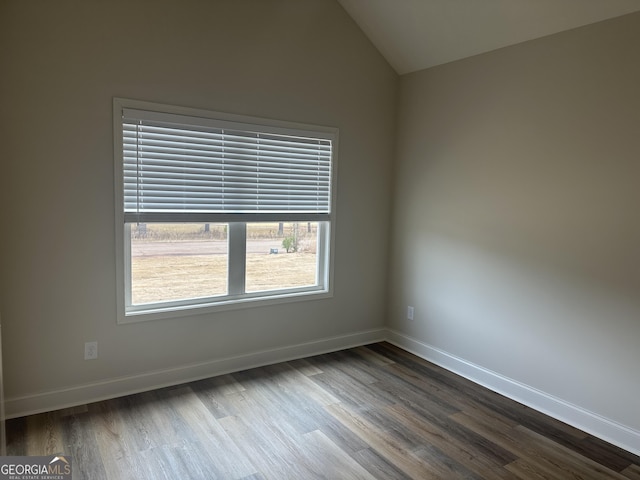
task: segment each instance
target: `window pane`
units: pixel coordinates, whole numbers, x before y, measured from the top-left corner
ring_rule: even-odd
[[[247,223],[246,258],[246,292],[251,292],[300,287],[317,285],[317,260],[318,222],[308,222],[278,223]]]
[[[132,304],[173,301],[227,294],[228,245],[226,224],[187,224],[147,223],[145,224],[131,224],[131,282]]]

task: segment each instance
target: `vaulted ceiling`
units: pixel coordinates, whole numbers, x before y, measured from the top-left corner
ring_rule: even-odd
[[[640,10],[640,0],[338,0],[387,60],[400,75],[478,54]]]

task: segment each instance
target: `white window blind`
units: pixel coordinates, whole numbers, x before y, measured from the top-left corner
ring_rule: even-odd
[[[204,118],[124,108],[122,117],[124,203],[125,222],[165,221],[180,220],[184,214],[192,214],[201,219],[219,219],[221,214],[304,214],[306,219],[326,220],[330,211],[331,199],[332,141],[330,136],[319,133],[240,123]]]

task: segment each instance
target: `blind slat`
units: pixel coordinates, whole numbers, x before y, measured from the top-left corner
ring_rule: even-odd
[[[126,110],[122,121],[124,192],[124,210],[127,218],[135,214],[139,218],[147,218],[156,214],[191,213],[200,215],[215,214],[264,214],[290,213],[322,215],[330,214],[331,208],[332,141],[325,132],[317,135],[306,131],[305,135],[277,133],[263,125],[233,124],[247,128],[224,128],[223,122],[207,119],[133,110]]]

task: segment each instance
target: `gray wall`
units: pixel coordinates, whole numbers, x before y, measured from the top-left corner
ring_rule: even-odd
[[[0,4],[0,133],[1,181],[0,309],[3,320],[6,395],[11,400],[45,392],[304,343],[383,327],[385,313],[390,179],[398,77],[336,2],[323,0],[110,1],[60,0],[53,2],[13,0]],[[330,299],[127,325],[116,325],[112,100],[114,96],[340,128],[334,297]],[[99,341],[99,360],[83,361],[83,343],[90,340]]]
[[[401,77],[399,97],[398,148],[393,211],[389,327],[406,336],[634,429],[640,429],[638,367],[640,363],[640,185],[640,61],[640,13],[618,18]],[[406,320],[406,305],[415,305],[415,321]]]
[[[640,36],[640,15],[634,14],[402,77],[401,81],[336,2],[323,0],[127,1],[92,2],[64,0],[48,2],[12,0],[0,3],[0,202],[0,310],[3,317],[5,388],[12,412],[81,399],[83,394],[112,394],[118,388],[136,389],[139,377],[179,380],[183,372],[205,372],[212,362],[299,345],[337,338],[379,329],[387,324],[392,330],[634,429],[640,429],[637,407],[640,324],[640,218],[637,214],[640,140],[640,65],[636,59]],[[114,96],[338,127],[340,131],[335,289],[332,299],[125,325],[116,325],[112,122],[111,103]],[[98,340],[100,359],[83,361],[83,342]],[[405,321],[406,305],[415,305],[415,321]],[[397,139],[396,166],[391,165]],[[394,221],[387,222],[392,202]]]

